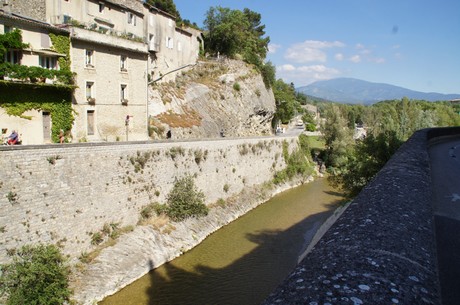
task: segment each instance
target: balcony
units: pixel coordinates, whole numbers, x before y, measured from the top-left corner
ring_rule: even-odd
[[[143,40],[129,33],[120,33],[109,30],[103,29],[105,30],[98,31],[96,27],[90,27],[90,29],[83,28],[75,26],[71,26],[71,37],[75,39],[79,39],[91,42],[118,47],[129,50],[144,53],[148,52],[147,44],[139,40]]]
[[[29,83],[34,84],[41,83],[49,85],[72,86],[73,82],[73,75],[70,71],[60,70],[51,70],[36,66],[28,66],[17,64],[13,64],[6,62],[2,62],[4,63],[0,63],[0,80],[15,82]]]

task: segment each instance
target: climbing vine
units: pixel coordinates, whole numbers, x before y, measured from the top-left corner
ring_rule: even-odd
[[[22,38],[22,34],[20,30],[18,29],[13,30],[13,31],[3,34],[0,35],[0,63],[4,62],[4,56],[8,50],[9,49],[23,49],[29,47],[29,44],[27,44],[23,43]]]
[[[24,119],[32,119],[32,117],[24,115],[25,112],[31,110],[38,110],[50,113],[53,124],[51,130],[53,142],[59,142],[59,134],[62,129],[66,135],[71,130],[74,119],[74,113],[71,105],[73,86],[73,74],[70,69],[71,65],[70,60],[70,37],[62,35],[49,34],[54,50],[67,56],[58,58],[60,70],[50,70],[39,67],[31,67],[4,62],[4,54],[10,49],[24,49],[30,45],[22,43],[22,37],[20,29],[14,31],[0,35],[0,78],[2,79],[7,76],[13,79],[31,81],[29,82],[10,82],[0,80],[0,107],[4,108],[8,115],[20,117]],[[38,79],[48,78],[52,80],[55,76],[60,84],[51,85],[42,83],[36,83]]]
[[[58,60],[60,68],[62,71],[71,72],[70,48],[70,37],[62,35],[57,35],[49,32],[49,36],[51,40],[52,44],[52,48],[59,53],[64,54],[67,56],[65,57],[60,57]]]
[[[74,119],[74,114],[71,103],[71,97],[72,89],[68,86],[54,86],[35,84],[16,83],[0,81],[0,107],[5,108],[7,115],[17,116],[26,119],[33,119],[23,114],[30,110],[41,110],[50,113],[52,121],[52,138],[53,142],[58,142],[59,133],[61,129],[67,134],[71,129]]]

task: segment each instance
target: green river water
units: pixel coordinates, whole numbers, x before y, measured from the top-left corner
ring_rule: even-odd
[[[251,305],[260,304],[293,269],[297,263],[298,258],[318,228],[332,213],[342,198],[323,178],[279,194],[250,212],[214,233],[193,249],[180,257],[152,271],[132,284],[98,304],[104,305],[218,305]]]

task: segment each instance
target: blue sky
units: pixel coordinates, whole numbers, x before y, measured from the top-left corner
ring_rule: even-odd
[[[287,0],[281,1],[259,0],[173,0],[182,17],[202,26],[207,10],[213,6],[219,6],[242,10],[248,8],[262,15],[262,23],[266,25],[266,35],[270,37],[270,51],[267,57],[277,68],[277,77],[298,87],[307,85],[315,81],[341,77],[350,77],[375,82],[386,83],[424,92],[460,93],[460,0]]]

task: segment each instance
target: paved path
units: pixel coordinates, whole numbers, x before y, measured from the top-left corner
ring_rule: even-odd
[[[433,196],[433,205],[435,216],[436,237],[437,243],[439,271],[443,304],[448,305],[460,304],[460,194],[460,136],[441,139],[434,139],[431,143],[429,151],[431,164]]]

